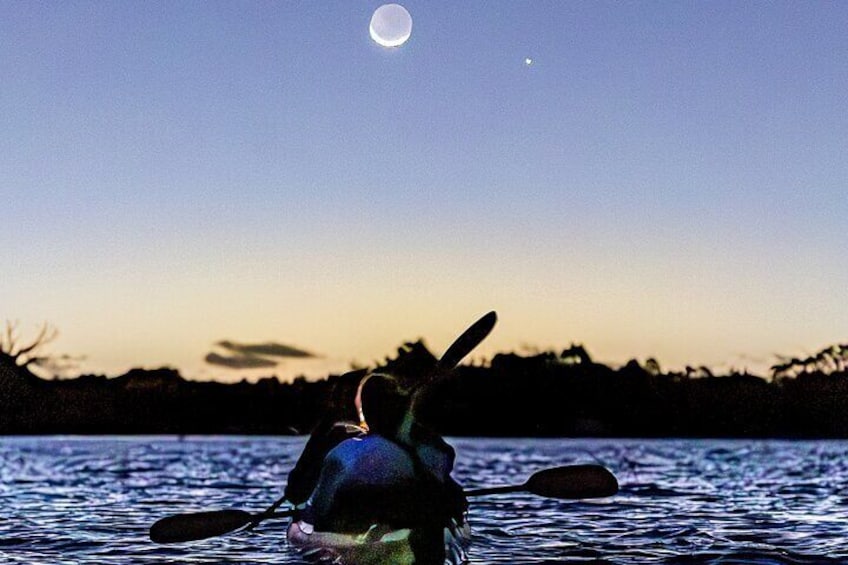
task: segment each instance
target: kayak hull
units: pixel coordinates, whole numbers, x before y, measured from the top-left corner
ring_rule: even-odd
[[[341,565],[380,565],[390,563],[394,565],[419,565],[428,559],[416,558],[409,537],[414,533],[409,529],[391,529],[377,525],[372,526],[367,532],[358,534],[316,531],[306,522],[297,520],[290,523],[287,533],[288,543],[297,549],[305,560],[311,563],[329,563]],[[451,520],[450,524],[442,529],[444,549],[444,561],[438,561],[439,565],[459,565],[469,562],[467,553],[470,543],[470,528],[466,521]],[[425,565],[434,565],[433,561]]]

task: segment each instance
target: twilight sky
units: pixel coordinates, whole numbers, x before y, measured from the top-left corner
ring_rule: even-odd
[[[116,375],[134,366],[173,366],[192,378],[235,378],[247,373],[204,364],[204,357],[218,340],[283,343],[323,355],[319,360],[291,360],[265,374],[317,376],[384,357],[403,341],[423,337],[438,355],[462,329],[488,310],[497,309],[501,321],[477,357],[529,346],[560,349],[579,341],[599,360],[613,364],[655,356],[665,368],[699,365],[759,369],[780,353],[797,355],[848,340],[848,4],[839,2],[409,2],[403,3],[414,19],[411,39],[399,49],[380,48],[369,37],[368,23],[379,2],[0,2],[0,319],[18,320],[24,338],[46,320],[62,332],[51,351],[87,356],[79,370]]]

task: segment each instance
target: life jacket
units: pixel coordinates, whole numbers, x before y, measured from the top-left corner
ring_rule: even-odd
[[[464,499],[458,486],[450,477],[449,472],[436,474],[426,463],[420,460],[414,448],[375,434],[345,440],[328,453],[315,489],[309,499],[303,518],[314,525],[317,530],[344,532],[364,532],[376,524],[397,528],[431,527],[442,524],[464,512]]]

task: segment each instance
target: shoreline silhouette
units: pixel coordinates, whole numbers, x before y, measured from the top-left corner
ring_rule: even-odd
[[[461,365],[435,392],[425,410],[442,434],[456,436],[762,438],[848,438],[848,345],[835,345],[805,359],[781,359],[768,378],[740,371],[718,376],[705,367],[688,367],[682,372],[663,372],[654,358],[641,363],[634,359],[617,369],[594,361],[583,346],[576,345],[562,351],[532,354],[500,353],[484,364]],[[111,434],[262,434],[272,435],[309,433],[332,400],[336,388],[350,385],[342,374],[311,382],[302,377],[284,383],[273,377],[230,384],[185,380],[175,368],[135,369],[116,377],[86,374],[73,378],[44,380],[4,352],[0,354],[0,435],[56,434],[106,435]],[[436,359],[421,340],[400,346],[395,356],[374,368],[390,372],[410,371]]]

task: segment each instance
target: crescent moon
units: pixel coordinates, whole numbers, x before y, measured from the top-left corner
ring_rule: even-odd
[[[370,23],[369,30],[371,38],[378,44],[384,47],[397,47],[402,45],[411,37],[412,19],[408,11],[402,6],[398,4],[387,4],[379,7],[373,14]]]

